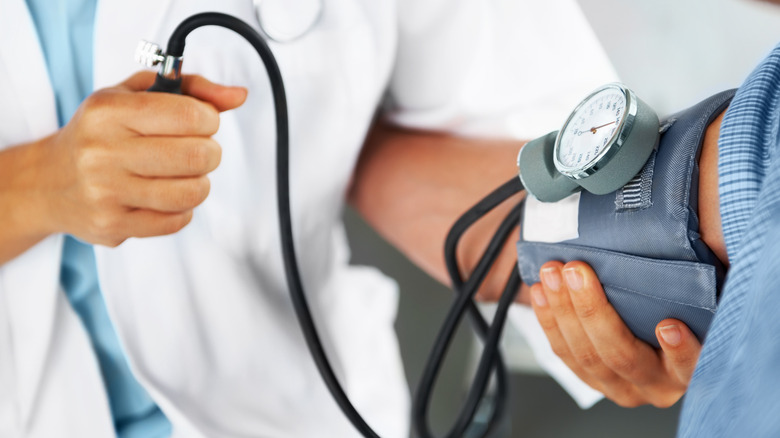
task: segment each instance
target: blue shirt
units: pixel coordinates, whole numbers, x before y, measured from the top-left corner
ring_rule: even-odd
[[[98,360],[105,385],[117,435],[121,438],[161,438],[171,436],[171,424],[149,396],[132,375],[113,326],[108,316],[106,307],[98,282],[93,247],[66,235],[61,273],[61,283],[73,308],[80,317],[89,335]],[[66,124],[79,105],[92,89],[92,59],[93,34],[96,0],[27,0],[28,6],[38,31],[39,38],[47,63],[50,79],[56,100],[58,119],[60,126]]]
[[[757,437],[780,436],[780,290],[780,152],[780,45],[753,72],[738,91],[723,120],[719,141],[719,196],[724,235],[731,266],[715,317],[708,334],[695,372],[684,401],[678,433],[684,437]]]

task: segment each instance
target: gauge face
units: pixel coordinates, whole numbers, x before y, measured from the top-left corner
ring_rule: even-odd
[[[581,103],[571,115],[562,130],[555,148],[556,167],[563,173],[575,176],[579,172],[589,169],[608,153],[620,133],[627,106],[627,92],[619,85],[611,84],[595,92]]]

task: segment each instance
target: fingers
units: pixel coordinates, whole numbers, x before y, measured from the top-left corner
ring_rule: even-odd
[[[663,352],[657,350],[635,337],[608,301],[601,285],[593,270],[586,263],[574,262],[563,265],[559,261],[544,264],[540,272],[542,283],[532,286],[531,295],[534,309],[555,353],[584,381],[621,406],[636,406],[649,403],[659,407],[666,407],[675,403],[683,394],[694,368],[700,347],[694,336],[678,321],[668,319],[657,326],[658,338],[667,337],[662,342]]]
[[[93,220],[87,241],[93,244],[98,244],[112,247],[116,247],[130,237],[148,237],[166,235],[177,232],[186,226],[192,220],[193,210],[171,213],[140,209],[134,210],[130,209],[120,214],[105,214]]]
[[[158,179],[142,178],[135,178],[131,187],[125,193],[125,198],[122,203],[125,207],[142,209],[170,213],[178,213],[190,210],[201,204],[208,196],[210,189],[210,182],[206,176],[190,178],[162,178]]]
[[[220,85],[212,82],[199,75],[183,75],[182,80],[182,90],[183,94],[211,104],[220,112],[225,111],[239,107],[245,100],[247,96],[247,89],[243,87],[229,86]],[[124,81],[120,86],[130,91],[138,92],[146,90],[152,86],[155,80],[156,74],[150,71],[141,71],[133,75]]]
[[[658,376],[650,371],[661,365],[654,349],[634,336],[609,302],[595,273],[587,264],[580,262],[570,262],[564,267],[563,272],[568,284],[572,303],[579,320],[587,336],[597,348],[599,355],[606,365],[623,377],[639,385],[646,385]]]
[[[246,99],[248,91],[243,87],[227,86],[216,84],[200,76],[194,75],[185,75],[182,84],[182,89],[183,93],[202,101],[209,102],[220,112],[236,108],[243,104]]]
[[[127,170],[136,175],[147,177],[175,177],[198,176],[204,175],[216,169],[221,161],[221,146],[211,138],[197,137],[139,137],[130,141],[122,152],[121,161]]]
[[[531,305],[531,287],[522,282],[520,290],[515,300],[516,303],[526,305],[530,307]]]
[[[211,137],[219,129],[219,112],[241,105],[246,97],[246,89],[221,86],[196,76],[185,76],[182,89],[193,96],[143,92],[154,83],[155,73],[139,72],[115,87],[98,90],[86,99],[69,123],[53,137],[63,158],[56,161],[68,169],[57,175],[53,191],[71,202],[59,204],[54,217],[58,218],[57,229],[78,236],[88,242],[115,246],[129,237],[145,237],[172,233],[184,226],[191,219],[192,209],[204,201],[210,191],[210,183],[205,175],[216,169],[221,159],[221,148]]]
[[[192,210],[175,213],[169,213],[146,210],[136,210],[125,216],[126,221],[124,225],[126,235],[132,237],[150,237],[173,234],[179,231],[191,222],[193,215]],[[114,246],[118,245],[121,242],[115,242]]]
[[[134,93],[120,87],[98,90],[89,96],[80,107],[79,118],[84,126],[88,126],[95,133],[104,136],[117,134],[110,131],[119,127],[144,136],[162,135],[173,136],[210,136],[216,133],[219,127],[219,114],[211,104],[190,97],[163,93]]]
[[[580,367],[591,370],[591,372],[601,372],[597,368],[600,361],[577,317],[570,299],[567,286],[564,282],[561,274],[562,262],[549,262],[542,266],[541,271],[543,290],[555,319],[555,323],[567,345],[569,351]]]
[[[573,372],[585,382],[596,389],[601,391],[601,386],[598,381],[591,378],[573,358],[567,342],[558,327],[555,315],[550,308],[541,283],[535,283],[530,290],[532,307],[548,340],[553,351]]]
[[[541,306],[541,296],[536,292],[533,297],[535,311],[555,353],[585,382],[603,392],[613,399],[628,404],[635,391],[631,384],[623,379],[604,363],[580,322],[569,295],[568,286],[561,274],[562,262],[549,262],[541,267],[542,286],[541,291],[548,305]]]
[[[690,382],[700,354],[702,346],[696,337],[684,323],[674,319],[667,319],[660,322],[656,327],[656,335],[664,353],[666,365],[670,372],[677,376],[680,382],[686,385]]]
[[[244,103],[248,91],[242,87],[232,87],[216,84],[200,76],[192,75],[184,75],[181,88],[185,96],[163,93],[138,93],[150,87],[154,80],[154,74],[150,72],[141,72],[132,76],[114,89],[102,90],[88,99],[89,105],[96,106],[102,110],[100,114],[112,114],[116,120],[121,120],[127,128],[142,135],[162,135],[181,136],[185,135],[210,136],[216,133],[219,127],[219,112],[235,108]]]

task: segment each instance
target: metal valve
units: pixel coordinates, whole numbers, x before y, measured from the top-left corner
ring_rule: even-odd
[[[164,53],[159,45],[154,43],[142,40],[138,44],[135,55],[135,60],[146,67],[151,68],[155,66],[160,65],[159,75],[165,79],[174,80],[178,80],[181,76],[181,69],[183,58],[171,56]]]
[[[160,46],[154,43],[143,40],[141,40],[138,45],[135,54],[135,61],[149,68],[157,65],[165,60],[165,56]]]

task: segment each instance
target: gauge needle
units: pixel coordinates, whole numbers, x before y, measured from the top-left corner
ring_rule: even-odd
[[[596,127],[593,127],[589,130],[594,134],[596,134],[597,130],[603,127],[616,123],[616,121],[613,121]]]

